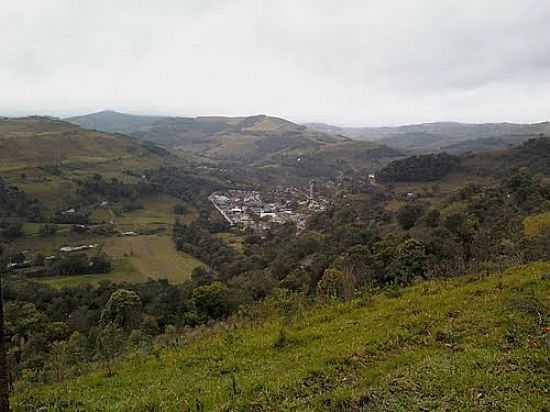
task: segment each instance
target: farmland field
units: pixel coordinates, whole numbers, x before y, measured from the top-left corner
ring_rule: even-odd
[[[188,279],[193,269],[204,264],[197,259],[185,253],[176,251],[173,241],[169,236],[136,236],[132,237],[117,237],[106,240],[103,245],[103,251],[113,258],[111,273],[54,277],[37,278],[35,279],[55,287],[73,286],[81,284],[97,284],[102,281],[109,281],[117,283],[124,282],[136,283],[145,281],[149,278],[156,279],[166,279],[172,283],[179,283]]]
[[[524,234],[528,237],[532,238],[541,233],[550,229],[550,212],[543,213],[530,216],[524,219],[523,223],[524,229]]]
[[[188,279],[193,269],[203,264],[197,259],[184,253],[176,251],[174,243],[169,236],[135,236],[131,237],[121,237],[108,239],[104,245],[104,251],[110,256],[114,258],[127,257],[136,271],[142,274],[145,278],[150,277],[156,279],[167,279],[172,282],[177,283]]]
[[[112,263],[113,267],[111,273],[101,274],[78,275],[72,276],[59,276],[40,278],[35,279],[56,288],[79,286],[77,285],[87,284],[96,285],[103,281],[107,281],[117,283],[126,282],[133,283],[146,281],[147,277],[140,273],[132,264],[129,258],[122,258],[118,259],[114,259]]]

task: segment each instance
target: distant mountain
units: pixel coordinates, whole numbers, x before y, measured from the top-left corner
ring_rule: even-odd
[[[531,173],[546,176],[550,174],[550,137],[542,137],[530,139],[519,145],[509,148],[501,150],[463,156],[462,169],[480,174],[491,175],[508,176],[514,170],[525,170]]]
[[[502,148],[510,144],[517,144],[531,137],[545,135],[550,135],[550,122],[530,124],[496,123],[478,124],[469,124],[453,122],[438,122],[413,125],[408,125],[396,127],[339,127],[317,123],[307,124],[307,128],[327,133],[339,134],[358,140],[378,141],[391,147],[420,153],[444,151],[449,148],[458,154],[468,151],[483,151]],[[473,143],[479,139],[491,139],[483,142]],[[469,142],[463,146],[453,146],[464,142]]]
[[[483,138],[466,140],[461,142],[442,147],[441,150],[450,154],[458,155],[468,153],[481,153],[501,150],[522,144],[523,143],[530,139],[540,137],[540,135],[511,135],[509,136],[504,136]]]
[[[293,152],[308,152],[329,144],[335,144],[350,140],[346,137],[332,135],[305,127],[280,118],[263,115],[244,117],[199,117],[193,118],[179,117],[139,116],[109,111],[100,112],[66,119],[83,127],[102,131],[123,133],[141,140],[148,141],[174,149],[187,151],[213,159],[255,161],[263,160],[277,154]]]
[[[163,118],[162,117],[154,116],[149,116],[131,115],[109,110],[103,111],[87,115],[72,117],[65,120],[87,129],[93,129],[113,133],[121,133],[126,134],[130,131],[149,128],[151,124]]]

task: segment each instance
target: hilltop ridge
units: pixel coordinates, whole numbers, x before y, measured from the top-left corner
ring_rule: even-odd
[[[426,152],[447,151],[455,153],[464,153],[469,151],[478,152],[502,149],[511,144],[519,144],[531,138],[543,135],[550,135],[550,122],[542,122],[530,124],[521,124],[505,122],[497,123],[481,123],[477,124],[454,122],[449,121],[406,125],[391,127],[341,127],[318,123],[310,123],[305,125],[309,128],[327,133],[340,134],[358,140],[364,140],[375,141],[397,149],[419,152]]]

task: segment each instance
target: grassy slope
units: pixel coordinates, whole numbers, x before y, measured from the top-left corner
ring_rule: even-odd
[[[200,410],[307,411],[321,410],[334,411],[424,411],[428,410],[469,411],[538,411],[550,406],[550,348],[544,344],[543,326],[536,311],[548,310],[550,303],[550,281],[541,277],[550,270],[550,264],[539,263],[486,277],[469,276],[457,279],[421,282],[398,293],[382,293],[343,304],[333,304],[309,310],[300,320],[295,321],[289,333],[290,344],[282,348],[273,347],[282,323],[279,318],[271,317],[257,326],[238,321],[232,330],[220,325],[184,338],[185,343],[174,350],[160,352],[156,357],[136,356],[117,364],[115,377],[107,379],[101,370],[59,385],[20,387],[14,396],[15,412],[24,410],[25,400],[31,400],[35,406],[48,404],[54,400],[79,400],[86,411],[175,411],[196,410],[197,399],[205,408]],[[236,395],[232,389],[231,371],[235,371]]]
[[[32,196],[51,205],[57,206],[67,194],[76,187],[74,180],[99,173],[108,178],[114,177],[126,179],[125,170],[140,171],[149,168],[158,167],[170,161],[145,149],[132,139],[123,136],[82,129],[77,126],[61,121],[42,118],[22,118],[19,119],[0,120],[0,175],[11,185],[16,185]],[[55,165],[60,171],[61,175],[54,175],[45,166],[51,168]]]

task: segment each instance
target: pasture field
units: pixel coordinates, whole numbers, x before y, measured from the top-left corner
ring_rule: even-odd
[[[96,285],[103,281],[107,281],[115,283],[120,283],[124,282],[133,283],[145,282],[147,278],[133,266],[129,258],[119,258],[117,259],[113,259],[111,272],[106,274],[93,274],[69,276],[61,276],[38,278],[33,279],[56,288],[71,287],[85,284]]]
[[[157,279],[166,279],[173,283],[181,283],[189,278],[193,269],[204,264],[197,259],[185,253],[176,251],[173,241],[169,236],[152,236],[141,236],[115,237],[104,240],[100,245],[103,252],[112,257],[112,272],[105,274],[96,274],[54,277],[35,278],[35,280],[57,287],[72,286],[80,284],[97,284],[102,281],[111,281],[116,283],[127,282],[134,283],[145,282],[148,278]]]
[[[140,236],[114,237],[106,240],[104,244],[104,251],[110,256],[114,258],[127,258],[135,269],[146,278],[150,277],[154,279],[166,279],[174,283],[179,283],[188,279],[193,269],[203,264],[199,260],[187,254],[177,251],[173,241],[170,236],[161,236],[153,235],[151,236]]]
[[[528,238],[532,238],[536,236],[545,231],[550,230],[550,212],[542,213],[530,216],[524,219],[523,223],[524,229],[524,233]]]
[[[164,195],[157,195],[159,196],[148,197],[140,200],[143,204],[144,208],[128,212],[121,216],[117,216],[115,220],[118,225],[141,225],[156,224],[173,225],[175,220],[174,207],[179,201],[175,198]]]

